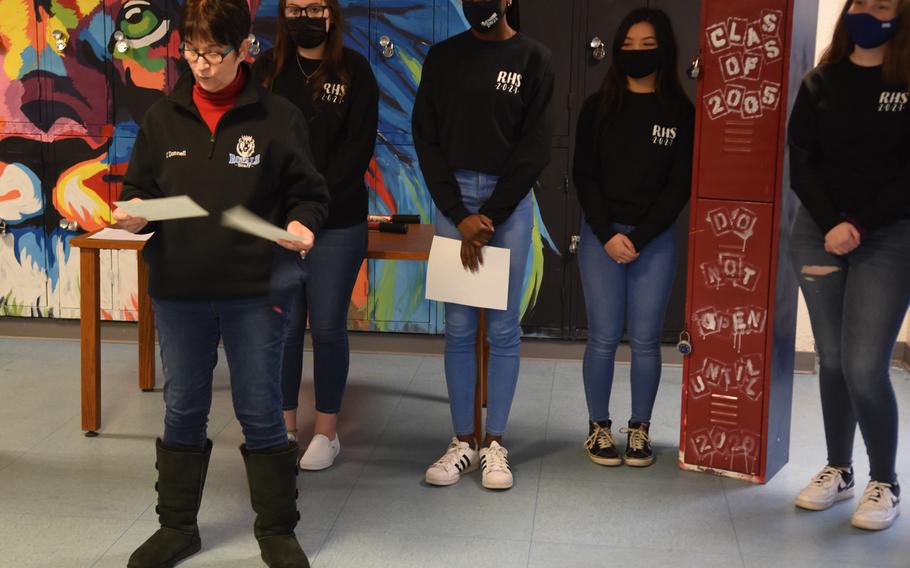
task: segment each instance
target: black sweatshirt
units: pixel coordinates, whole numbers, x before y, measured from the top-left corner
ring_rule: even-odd
[[[454,171],[463,169],[499,176],[495,191],[478,212],[489,217],[495,226],[503,223],[532,188],[549,161],[553,124],[551,111],[554,83],[550,52],[540,43],[519,33],[507,41],[483,41],[467,31],[433,46],[427,55],[413,111],[413,136],[423,176],[437,207],[457,225],[469,214],[462,201]]]
[[[346,84],[333,80],[328,81],[318,101],[314,101],[312,88],[307,82],[301,69],[310,75],[316,71],[322,61],[295,57],[293,51],[272,86],[272,91],[290,100],[302,111],[309,124],[309,142],[317,168],[326,179],[331,197],[328,218],[324,228],[343,228],[366,222],[368,211],[368,194],[364,179],[373,155],[377,132],[379,90],[368,60],[355,51],[345,48],[343,52],[343,63],[348,76]],[[268,50],[255,62],[254,71],[260,83],[273,64],[274,50]]]
[[[860,230],[871,231],[910,216],[910,100],[906,85],[887,85],[882,78],[882,67],[861,67],[846,60],[838,63],[818,66],[806,76],[799,92],[789,123],[789,143],[791,154],[791,185],[805,207],[824,233],[845,220],[855,223]]]
[[[664,105],[657,94],[638,94],[626,91],[621,106],[612,116],[600,119],[601,94],[597,93],[586,100],[579,115],[573,173],[576,189],[586,220],[602,244],[608,242],[616,233],[611,226],[612,222],[635,226],[628,236],[639,253],[652,240],[673,225],[690,197],[694,130],[694,107],[687,101]]]
[[[222,212],[240,204],[264,219],[282,227],[295,219],[317,233],[327,214],[328,192],[323,178],[315,169],[308,146],[307,123],[298,109],[284,99],[265,90],[253,80],[248,80],[234,107],[222,116],[213,136],[191,99],[194,79],[188,71],[178,81],[172,94],[151,106],[144,117],[133,148],[120,199],[144,199],[188,195],[210,213],[208,217],[152,222],[150,229],[156,231],[142,252],[150,267],[150,295],[156,298],[180,300],[224,300],[268,295],[275,245],[268,241],[220,226]]]

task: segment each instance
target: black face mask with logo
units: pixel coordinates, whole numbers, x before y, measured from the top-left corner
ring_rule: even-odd
[[[637,79],[641,79],[658,71],[661,67],[661,56],[659,48],[655,49],[635,50],[620,50],[616,62],[623,73],[628,76]]]
[[[329,33],[326,29],[326,18],[313,18],[303,16],[296,18],[289,18],[286,20],[290,38],[297,46],[306,49],[310,49],[315,48],[323,44],[327,40]]]
[[[501,0],[482,0],[475,2],[463,2],[463,11],[466,19],[471,26],[476,32],[484,34],[491,32],[496,27],[503,17],[504,13],[502,6]]]

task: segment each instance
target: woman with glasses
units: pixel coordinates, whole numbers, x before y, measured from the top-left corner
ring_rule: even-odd
[[[276,293],[285,299],[286,337],[282,362],[283,414],[289,438],[296,441],[298,400],[302,374],[305,328],[309,321],[313,344],[315,403],[315,433],[298,464],[302,470],[320,470],[330,467],[341,450],[336,426],[349,369],[347,318],[349,303],[367,248],[368,193],[363,179],[373,155],[378,121],[378,87],[368,61],[356,52],[343,46],[344,19],[338,0],[279,0],[278,31],[275,47],[262,54],[253,68],[258,80],[275,93],[287,98],[302,111],[309,125],[309,142],[316,167],[326,179],[331,197],[328,217],[319,237],[319,245],[304,259],[290,251],[279,252],[273,282]]]
[[[156,568],[173,565],[201,550],[197,517],[212,448],[206,427],[212,400],[213,371],[216,365],[219,341],[223,341],[235,411],[246,441],[240,448],[245,463],[253,508],[257,515],[254,528],[264,562],[271,567],[308,567],[308,561],[293,532],[299,518],[296,506],[296,443],[289,443],[281,414],[280,368],[282,321],[269,287],[275,246],[268,242],[221,226],[221,212],[240,205],[299,238],[278,243],[298,256],[309,249],[327,214],[328,193],[323,179],[311,162],[305,119],[296,107],[258,86],[244,60],[248,54],[251,17],[246,0],[187,0],[180,12],[181,49],[191,71],[180,78],[171,94],[148,109],[138,134],[124,182],[121,200],[139,200],[188,195],[208,212],[209,216],[149,223],[117,209],[113,212],[119,226],[132,232],[155,231],[142,253],[149,264],[149,289],[152,296],[164,370],[165,428],[156,444],[159,529],[131,555],[129,568]]]
[[[513,476],[503,438],[519,375],[520,351],[520,308],[527,257],[531,244],[533,216],[531,189],[550,159],[552,128],[551,107],[554,83],[550,52],[541,44],[516,30],[517,3],[512,0],[463,0],[463,11],[472,28],[432,47],[427,55],[413,113],[413,134],[422,172],[437,208],[436,234],[461,241],[461,259],[465,270],[476,270],[482,261],[482,247],[488,245],[510,249],[507,309],[486,311],[490,352],[486,437],[474,431],[474,395],[477,360],[475,348],[478,308],[449,303],[445,304],[445,372],[455,436],[442,456],[426,470],[425,481],[434,486],[449,486],[480,466],[484,488],[505,490],[513,486]]]

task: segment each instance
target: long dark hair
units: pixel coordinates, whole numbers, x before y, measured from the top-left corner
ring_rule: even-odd
[[[887,44],[883,66],[883,77],[886,82],[893,85],[906,84],[910,81],[910,0],[900,0],[898,7],[898,13],[899,23],[897,31]],[[849,58],[855,47],[845,21],[845,17],[854,0],[847,0],[835,28],[832,40],[822,55],[820,63],[825,64],[839,63]]]
[[[330,81],[337,81],[347,84],[349,76],[343,62],[343,37],[345,20],[340,4],[338,0],[324,0],[329,8],[333,22],[326,43],[322,63],[310,79],[313,89],[313,101],[318,101],[322,94],[325,84]],[[285,11],[287,0],[279,0],[278,4],[277,25],[277,35],[273,53],[272,64],[266,73],[263,83],[266,88],[271,89],[275,79],[296,55],[296,47],[289,35]]]
[[[662,10],[650,8],[638,8],[627,14],[621,22],[613,39],[611,64],[603,81],[600,92],[601,103],[598,115],[600,123],[610,119],[622,106],[627,86],[627,78],[617,64],[618,57],[630,28],[641,22],[648,22],[654,27],[661,59],[661,66],[658,72],[656,92],[663,104],[670,108],[680,104],[691,104],[680,82],[677,67],[677,54],[678,50],[675,35],[669,17]]]
[[[519,0],[513,0],[511,6],[507,9],[506,14],[506,18],[510,27],[514,30],[519,31],[521,26],[520,21],[520,13]]]

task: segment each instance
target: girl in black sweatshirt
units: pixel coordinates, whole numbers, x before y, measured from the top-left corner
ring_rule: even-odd
[[[910,300],[910,97],[907,86],[910,78],[910,0],[848,0],[831,42],[819,65],[804,79],[791,116],[789,128],[792,186],[802,204],[794,225],[790,253],[805,297],[820,360],[820,388],[829,462],[796,498],[797,507],[820,511],[854,495],[852,453],[856,425],[860,427],[869,455],[871,479],[851,520],[853,526],[874,531],[889,528],[898,515],[900,492],[895,469],[899,414],[889,372],[892,351]]]
[[[484,448],[478,453],[473,411],[476,362],[475,337],[478,321],[478,308],[454,304],[445,305],[445,371],[456,437],[444,455],[426,471],[426,482],[435,486],[456,484],[462,474],[482,467],[484,488],[509,489],[513,479],[502,440],[517,382],[520,356],[520,308],[527,257],[531,244],[532,219],[531,188],[549,161],[552,127],[550,111],[554,82],[548,49],[514,29],[517,4],[510,0],[463,0],[464,13],[472,29],[434,46],[427,55],[413,113],[413,134],[422,172],[437,207],[436,234],[462,241],[461,258],[466,270],[477,268],[484,244],[511,249],[507,310],[486,311],[490,349],[488,409]]]
[[[671,23],[663,11],[644,8],[632,11],[622,21],[613,42],[613,61],[601,89],[586,101],[579,117],[574,165],[574,179],[584,216],[579,262],[589,325],[583,372],[589,415],[589,435],[585,444],[591,461],[606,466],[649,466],[654,460],[648,429],[661,375],[660,334],[674,276],[677,243],[674,223],[690,197],[694,109],[681,88],[676,70],[677,50]],[[632,414],[627,428],[628,440],[624,458],[617,451],[612,434],[609,407],[616,351],[626,323],[632,352]]]
[[[356,52],[343,46],[344,17],[338,0],[278,0],[278,33],[275,48],[264,53],[256,62],[257,76],[268,88],[293,102],[308,119],[309,143],[317,169],[325,176],[330,192],[329,217],[319,236],[319,245],[304,259],[292,253],[279,253],[273,283],[276,290],[285,300],[286,336],[282,365],[283,409],[289,437],[296,440],[298,398],[303,368],[304,332],[309,321],[313,343],[316,418],[313,437],[299,463],[302,470],[320,470],[330,467],[341,450],[336,428],[349,368],[347,320],[351,295],[367,250],[368,193],[363,179],[374,151],[378,118],[378,87],[368,61]]]

